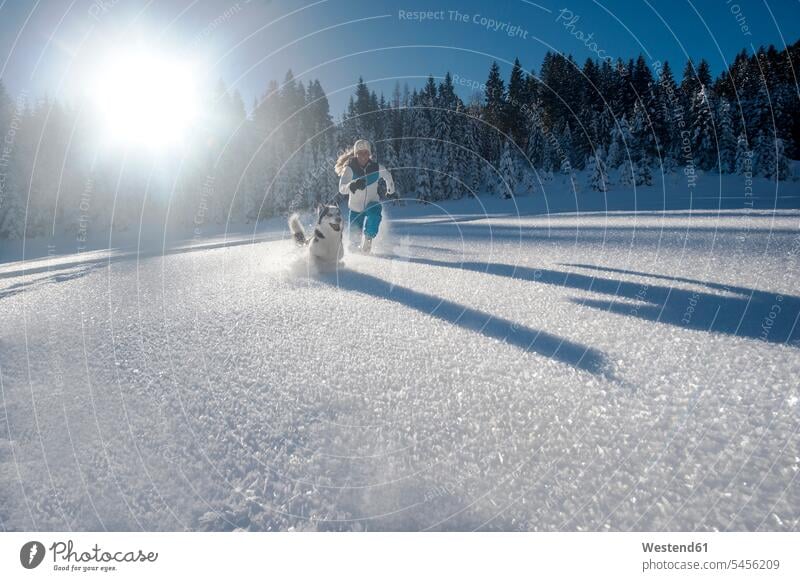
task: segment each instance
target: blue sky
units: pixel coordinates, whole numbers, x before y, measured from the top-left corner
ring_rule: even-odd
[[[330,97],[333,112],[339,114],[352,90],[351,85],[362,75],[374,89],[390,93],[396,80],[419,86],[429,73],[441,78],[448,69],[462,84],[456,86],[463,97],[469,96],[471,83],[483,83],[491,60],[498,60],[507,75],[510,61],[519,56],[524,67],[538,67],[547,49],[573,54],[580,63],[589,56],[630,57],[643,53],[649,61],[669,59],[679,75],[688,56],[708,59],[715,74],[743,47],[792,44],[800,37],[800,3],[796,0],[712,0],[689,2],[682,0],[615,1],[573,0],[514,0],[481,2],[467,0],[440,2],[337,0],[270,1],[266,0],[212,1],[52,0],[0,0],[0,75],[11,93],[45,94],[70,99],[79,93],[99,56],[135,40],[202,59],[209,77],[220,78],[240,90],[248,104],[263,91],[269,78],[281,79],[289,67],[301,78],[319,78]],[[424,22],[408,15],[415,12],[433,12]]]

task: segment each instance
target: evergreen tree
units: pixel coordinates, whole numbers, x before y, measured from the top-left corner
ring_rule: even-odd
[[[646,106],[651,97],[653,88],[653,79],[652,74],[643,56],[640,54],[637,59],[633,69],[631,83],[633,87],[637,101]]]
[[[719,122],[718,126],[719,144],[719,167],[720,173],[730,173],[734,172],[736,166],[737,144],[734,134],[733,124],[731,114],[731,106],[727,99],[720,99],[718,116]]]
[[[606,149],[609,147],[612,137],[612,131],[616,124],[611,107],[605,107],[599,115],[595,117],[594,122],[597,127],[596,131],[598,136],[595,143]]]
[[[774,127],[770,95],[766,82],[760,82],[756,91],[755,97],[749,103],[747,109],[747,135],[756,136],[763,131],[769,131],[774,133]]]
[[[307,124],[311,135],[319,134],[329,129],[332,125],[332,119],[330,113],[330,108],[328,100],[322,87],[319,80],[314,80],[309,86],[306,95],[306,106],[307,110],[305,113],[309,120]]]
[[[790,167],[789,160],[786,154],[784,142],[782,138],[776,138],[776,168],[774,174],[769,177],[778,180],[786,180],[790,175]]]
[[[478,193],[480,186],[480,154],[478,132],[478,122],[471,116],[467,116],[463,126],[463,148],[459,159],[460,163],[458,174],[467,187],[474,193]]]
[[[646,159],[642,159],[635,165],[635,182],[637,186],[648,186],[652,185],[652,173],[649,164]]]
[[[431,108],[440,106],[438,98],[438,91],[433,75],[429,76],[423,89],[420,94],[422,106],[427,108]]]
[[[699,88],[708,92],[712,87],[712,80],[709,63],[705,59],[701,59],[700,63],[698,64],[696,76],[699,84]]]
[[[611,139],[611,144],[606,159],[606,166],[610,169],[615,169],[621,166],[630,156],[629,148],[633,145],[633,141],[630,129],[626,119],[622,118],[619,122],[612,130]]]
[[[543,111],[543,127],[548,129],[555,126],[561,119],[560,106],[558,99],[557,87],[553,83],[558,83],[559,71],[559,66],[557,62],[558,57],[549,51],[544,55],[540,71],[540,75],[542,82],[540,93],[540,99]]]
[[[0,84],[0,129],[3,141],[0,150],[0,239],[20,239],[24,237],[26,228],[25,217],[24,177],[28,164],[25,157],[34,153],[26,148],[25,137],[30,133],[26,117],[22,117],[22,108],[18,106],[17,110],[8,96],[1,82]],[[16,124],[14,137],[9,137],[12,123]],[[11,139],[10,143],[4,139]]]
[[[435,123],[433,134],[434,141],[432,149],[432,156],[428,160],[429,166],[436,171],[433,175],[432,192],[432,200],[443,200],[451,197],[450,178],[454,164],[450,147],[450,125],[446,111],[436,110],[433,116]]]
[[[655,89],[656,108],[658,112],[653,123],[653,130],[662,156],[676,158],[680,140],[678,125],[678,115],[680,111],[676,108],[679,104],[679,90],[674,78],[669,62],[665,61],[660,69],[658,82]]]
[[[408,198],[412,193],[416,191],[417,185],[416,150],[411,144],[414,140],[407,140],[410,142],[404,144],[401,149],[400,158],[401,171],[393,173],[397,188],[405,198]]]
[[[536,168],[542,168],[544,163],[544,137],[539,127],[535,125],[531,127],[526,152],[526,156],[530,164],[531,165]]]
[[[739,135],[737,142],[735,165],[735,170],[738,175],[742,175],[753,172],[753,153],[748,144],[745,134],[743,133]]]
[[[374,137],[374,133],[376,118],[372,113],[376,110],[377,104],[363,79],[359,77],[355,93],[354,107],[352,115],[355,122],[353,128],[356,134],[354,139],[364,138],[370,141],[375,141]]]
[[[428,171],[431,166],[430,158],[436,154],[435,143],[430,139],[431,131],[427,111],[418,107],[413,110],[412,132],[415,138],[411,142],[415,151],[414,166],[416,174],[414,187],[418,200],[430,200],[432,195],[431,189],[432,185]]]
[[[678,165],[676,160],[671,154],[667,154],[666,156],[662,158],[662,165],[661,170],[664,175],[668,175],[675,174]]]
[[[654,136],[649,126],[645,109],[645,105],[639,100],[634,107],[633,119],[630,130],[631,139],[630,144],[631,156],[637,165],[645,165],[649,166],[652,163],[654,147]]]
[[[364,132],[361,128],[361,121],[356,112],[355,99],[351,96],[348,102],[347,108],[342,120],[341,127],[339,132],[339,149],[344,149],[352,146],[355,141],[363,136]]]
[[[556,157],[552,143],[551,135],[542,135],[543,138],[541,154],[542,160],[541,166],[544,173],[547,174],[549,173],[552,178],[552,173],[558,164],[554,158]]]
[[[18,239],[24,236],[25,226],[24,222],[25,210],[21,194],[21,189],[16,179],[19,175],[14,171],[18,168],[16,150],[18,146],[12,137],[10,143],[3,141],[0,150],[0,238]],[[0,131],[1,139],[8,138],[14,113],[14,106],[6,91],[2,82],[0,80]],[[21,129],[17,126],[16,133],[20,133]]]
[[[605,165],[603,161],[604,154],[602,148],[596,151],[594,155],[590,156],[586,166],[587,181],[587,185],[590,189],[604,193],[608,191],[609,187],[609,180]]]
[[[735,58],[728,70],[723,72],[714,85],[714,90],[717,95],[728,100],[730,102],[736,102],[738,99],[736,94],[744,88],[746,80],[749,56],[747,52],[744,48]]]
[[[511,198],[514,194],[516,190],[517,180],[517,176],[513,156],[507,139],[503,144],[499,167],[500,178],[502,182],[501,187],[501,194],[503,198]]]
[[[769,129],[761,130],[756,138],[755,155],[754,172],[765,177],[774,177],[778,163],[777,161],[775,140],[768,135]]]
[[[587,59],[584,64],[580,81],[580,104],[577,113],[579,130],[573,136],[573,145],[575,152],[575,157],[579,168],[584,167],[588,159],[592,154],[592,149],[602,145],[600,119],[604,109],[603,96],[599,91],[600,81],[600,69],[592,59]]]
[[[637,180],[637,170],[635,164],[630,160],[632,159],[626,157],[619,169],[618,176],[619,184],[626,187],[635,185]]]
[[[403,146],[402,138],[404,134],[404,111],[401,110],[401,107],[405,107],[403,100],[399,82],[396,82],[393,93],[390,116],[390,130],[389,134],[398,155],[400,154]]]
[[[687,123],[691,123],[691,107],[694,96],[700,91],[700,85],[697,79],[695,67],[692,59],[688,59],[683,71],[683,76],[679,88],[680,101],[684,115],[687,119]]]
[[[566,175],[571,173],[576,166],[575,154],[573,144],[572,132],[569,123],[566,123],[559,139],[560,152],[561,158],[559,162],[561,171]]]
[[[445,77],[438,89],[438,107],[447,110],[453,111],[459,108],[461,104],[459,97],[455,93],[452,77],[450,73],[446,72]]]
[[[0,211],[0,238],[15,239],[21,239],[25,237],[26,226],[25,223],[25,207],[18,190],[14,190],[9,192],[5,197],[3,207]]]
[[[528,125],[525,118],[525,112],[529,106],[528,95],[528,85],[521,66],[519,60],[515,59],[508,86],[508,94],[505,124],[507,124],[508,130],[518,147],[524,148],[528,138]]]
[[[699,168],[705,170],[713,168],[716,164],[716,154],[715,131],[712,113],[712,106],[707,91],[701,87],[691,98],[690,117],[692,125],[691,141],[695,164]]]
[[[789,174],[789,165],[788,160],[785,154],[785,147],[782,139],[770,137],[768,132],[762,132],[759,136],[756,149],[757,167],[758,174],[773,180],[786,180]]]
[[[507,131],[506,114],[506,100],[505,85],[500,74],[499,65],[494,61],[491,66],[485,89],[485,104],[483,110],[483,119],[488,126],[483,146],[483,156],[491,162],[495,162],[498,158],[500,151],[500,134]]]
[[[418,167],[416,171],[416,179],[415,190],[417,199],[421,201],[427,201],[431,199],[431,189],[429,172],[427,168]]]
[[[303,84],[296,82],[290,69],[286,74],[284,81],[279,90],[277,99],[280,118],[283,128],[281,135],[290,150],[294,150],[303,142],[302,115],[295,114],[306,105],[305,90]]]
[[[769,86],[769,95],[770,99],[772,123],[777,137],[786,140],[790,140],[792,136],[793,125],[796,121],[792,114],[796,107],[796,103],[798,99],[798,89],[792,85],[795,83],[783,83],[776,79],[777,75],[773,74],[773,79]]]

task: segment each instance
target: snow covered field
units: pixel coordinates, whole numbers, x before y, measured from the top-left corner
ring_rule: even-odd
[[[599,193],[595,212],[546,213],[560,209],[539,199],[465,201],[390,208],[375,255],[346,257],[346,267],[335,274],[309,276],[284,230],[185,244],[179,251],[148,254],[98,252],[0,264],[0,522],[5,529],[72,530],[474,530],[797,530],[800,506],[800,386],[800,210],[739,210],[604,211]]]

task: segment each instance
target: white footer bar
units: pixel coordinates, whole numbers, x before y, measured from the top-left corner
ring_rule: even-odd
[[[300,579],[313,578],[358,580],[409,579],[547,579],[575,578],[590,579],[800,579],[800,533],[266,533],[0,533],[0,579],[88,578],[153,580],[186,578],[232,580],[257,578],[270,579]]]

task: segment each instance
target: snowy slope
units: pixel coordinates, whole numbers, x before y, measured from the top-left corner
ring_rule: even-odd
[[[391,208],[375,256],[347,256],[345,269],[329,275],[310,275],[285,232],[147,255],[108,252],[0,264],[0,522],[5,529],[285,530],[604,530],[798,530],[800,500],[799,384],[800,364],[800,212],[795,210],[544,213],[541,200],[489,200]]]

